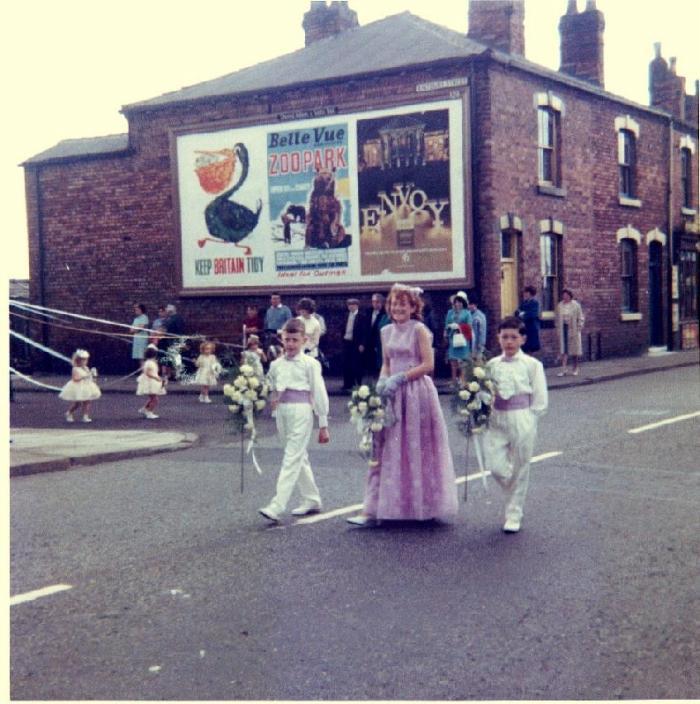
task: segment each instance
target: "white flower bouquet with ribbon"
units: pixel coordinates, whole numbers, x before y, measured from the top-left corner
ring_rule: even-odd
[[[234,376],[232,383],[223,385],[223,397],[229,412],[229,419],[236,431],[240,433],[241,437],[241,491],[243,491],[243,474],[244,452],[250,452],[255,470],[262,475],[254,450],[257,435],[255,421],[256,417],[266,408],[270,388],[268,382],[259,378],[252,366],[244,364],[238,368],[238,374]],[[243,449],[245,434],[249,436],[247,450]]]
[[[462,365],[463,377],[453,395],[452,400],[452,408],[457,420],[457,426],[467,439],[467,446],[466,453],[468,462],[469,440],[473,435],[475,440],[475,450],[483,484],[486,488],[486,476],[483,464],[483,454],[479,435],[485,431],[488,426],[495,397],[495,384],[486,367],[480,362],[473,362],[469,360]],[[468,479],[465,468],[465,499],[466,501]]]
[[[378,437],[382,430],[395,422],[390,407],[378,393],[374,384],[364,384],[353,389],[348,406],[351,421],[355,426],[360,436],[359,448],[371,467],[377,466],[379,462],[378,457]]]

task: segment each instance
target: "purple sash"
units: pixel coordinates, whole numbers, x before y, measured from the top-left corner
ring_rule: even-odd
[[[279,403],[306,403],[311,404],[311,393],[307,390],[285,389],[279,397]]]
[[[501,411],[508,411],[526,409],[530,407],[531,403],[531,394],[518,394],[508,399],[503,399],[497,396],[496,396],[494,404],[494,409]]]

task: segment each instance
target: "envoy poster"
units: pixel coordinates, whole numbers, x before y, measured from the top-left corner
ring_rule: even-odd
[[[396,281],[427,281],[464,279],[465,269],[462,101],[448,100],[383,110],[276,124],[182,134],[175,136],[183,289],[281,287],[285,285],[321,287],[326,284],[390,284]]]

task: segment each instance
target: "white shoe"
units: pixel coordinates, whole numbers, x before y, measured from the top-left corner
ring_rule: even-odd
[[[201,393],[198,398],[198,401],[201,403],[205,402],[204,401],[204,397]]]
[[[521,523],[521,519],[511,518],[507,518],[503,527],[503,531],[507,533],[516,533],[520,531]]]
[[[322,510],[322,506],[320,503],[310,502],[304,502],[299,506],[291,511],[291,514],[295,516],[302,516],[310,514],[320,513]]]
[[[268,504],[268,506],[258,509],[258,513],[268,520],[274,523],[278,523],[280,519],[278,514]]]
[[[146,415],[147,411],[145,407],[142,407],[138,409],[138,414],[142,415]]]
[[[153,412],[147,411],[145,413],[145,418],[148,419],[157,419],[160,417]]]
[[[66,422],[71,423],[73,423],[75,419],[74,420],[74,416],[69,412],[66,412],[65,414],[65,418]]]
[[[85,423],[91,423],[92,421],[92,420],[88,415],[84,415],[82,418],[82,422]]]
[[[203,403],[212,403],[211,398],[208,396],[204,396],[202,400]]]
[[[372,528],[377,526],[379,522],[375,518],[367,516],[361,514],[359,515],[350,517],[346,519],[346,522],[352,525],[364,528]]]

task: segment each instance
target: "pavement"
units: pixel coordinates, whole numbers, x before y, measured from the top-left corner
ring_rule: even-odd
[[[193,447],[200,439],[196,433],[169,431],[110,430],[10,428],[10,476],[14,477],[43,472],[63,470],[78,465],[89,465]],[[545,369],[550,392],[681,367],[698,366],[700,359],[699,349],[669,352],[663,351],[640,356],[607,359],[582,363],[579,375],[556,376],[561,370],[556,367]],[[36,375],[32,378],[45,386],[38,386],[18,377],[12,377],[12,389],[14,393],[37,392],[55,393],[66,381],[65,376]],[[128,377],[102,376],[97,380],[105,395],[117,393],[134,394],[134,375]],[[326,379],[329,395],[343,395],[341,378],[332,377]],[[195,392],[192,386],[172,383],[168,387],[168,394],[191,394]],[[449,379],[436,379],[436,385],[440,394],[450,394]]]

